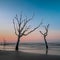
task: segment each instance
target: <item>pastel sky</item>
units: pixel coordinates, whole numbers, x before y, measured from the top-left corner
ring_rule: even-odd
[[[43,25],[51,24],[50,25],[48,34],[47,39],[48,42],[60,42],[60,0],[0,0],[0,42],[2,42],[5,38],[7,42],[16,42],[17,38],[17,36],[15,35],[12,21],[16,14],[20,15],[21,11],[24,13],[22,13],[24,17],[25,16],[31,17],[33,14],[34,12],[35,14],[35,15],[32,21],[29,23],[31,26],[33,28],[38,25],[39,25],[39,24],[42,18],[43,20]],[[43,37],[39,32],[41,29],[41,31],[45,29],[43,27],[42,29],[42,25],[39,29],[29,35],[25,37],[23,37],[21,38],[21,42],[44,42]]]

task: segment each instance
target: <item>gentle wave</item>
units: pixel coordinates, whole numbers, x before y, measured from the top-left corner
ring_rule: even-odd
[[[35,44],[37,43],[33,44],[28,44],[24,43],[26,44],[20,44],[19,47],[19,51],[27,52],[32,53],[33,53],[46,54],[47,53],[45,48],[45,44],[37,44],[39,43]],[[48,54],[55,55],[60,55],[60,45],[58,44],[48,44],[49,48],[48,50]],[[0,45],[0,50],[15,51],[15,45]]]

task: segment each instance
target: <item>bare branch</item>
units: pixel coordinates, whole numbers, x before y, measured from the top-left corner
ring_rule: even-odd
[[[38,28],[40,27],[41,23],[37,26],[37,27],[25,34],[23,35],[26,36],[34,31]]]
[[[18,35],[16,31],[14,19],[13,20],[14,28],[16,36],[17,35]]]
[[[49,24],[46,26],[42,26],[45,28],[46,32],[44,34],[40,31],[41,34],[45,36],[47,36],[48,32],[48,30]]]
[[[44,35],[42,32],[42,31],[39,32],[43,35]]]
[[[33,16],[30,18],[28,20],[26,16],[26,19],[23,20],[24,24],[22,28],[21,27],[21,32],[22,32],[24,28],[31,19],[32,21]]]
[[[49,24],[46,26],[45,27],[46,32],[44,34],[47,36]]]
[[[18,23],[19,25],[19,22],[17,14],[16,15],[15,19],[16,19]]]
[[[47,26],[47,30],[49,27],[49,23]]]
[[[26,28],[27,23],[31,20],[32,20],[33,16],[34,18],[34,13],[32,17],[28,19],[26,15],[26,17],[23,21],[22,18],[22,14],[21,12],[20,19],[19,21],[17,14],[15,18],[16,19],[18,23],[18,27],[19,28],[15,27],[15,23],[13,19],[13,22],[14,26],[15,34],[20,36],[20,37],[24,35],[25,36],[36,30],[38,28],[39,28],[42,23],[42,20],[41,23],[39,25],[32,30],[28,32],[28,30],[31,28],[27,27]],[[16,29],[18,31],[18,35],[16,31]],[[21,25],[22,25],[22,26],[21,27]]]
[[[27,15],[26,17],[25,15],[26,18],[22,20],[22,22],[20,23],[22,23],[27,20],[27,21],[32,20],[35,14],[33,12],[33,16],[32,17],[28,19]]]
[[[22,13],[21,11],[20,18],[20,22],[19,20],[20,27],[21,25],[22,21],[21,23],[22,17]]]
[[[21,34],[22,37],[30,28],[30,24],[28,27],[26,25],[25,29]]]
[[[21,11],[20,18],[20,23],[22,19],[22,13]]]

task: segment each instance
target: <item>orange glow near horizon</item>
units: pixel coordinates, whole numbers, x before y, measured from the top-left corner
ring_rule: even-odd
[[[44,41],[43,38],[43,36],[37,31],[36,31],[32,33],[27,36],[23,36],[21,39],[21,42],[39,42]],[[1,32],[0,35],[0,42],[3,42],[3,38],[4,39],[8,42],[16,42],[17,40],[17,36],[13,33],[15,32],[11,33],[13,32],[10,32],[6,31],[8,32],[5,31],[3,32]],[[60,31],[50,31],[48,34],[47,38],[48,42],[50,39],[50,41],[55,40],[60,40]]]
[[[60,40],[60,31],[50,31],[47,38],[49,41],[49,39],[52,40]]]

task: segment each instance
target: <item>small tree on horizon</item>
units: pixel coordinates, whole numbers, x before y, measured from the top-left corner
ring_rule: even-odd
[[[46,37],[48,34],[49,23],[46,27],[45,25],[44,27],[46,31],[45,33],[42,33],[42,31],[39,32],[43,35],[46,47],[46,49],[48,49],[48,45],[46,39]]]
[[[30,30],[30,25],[28,27],[27,24],[30,21],[31,21],[34,15],[31,18],[27,18],[27,17],[25,19],[22,19],[22,12],[19,19],[18,19],[18,16],[16,15],[15,18],[13,19],[14,30],[15,30],[15,33],[18,38],[17,41],[15,49],[17,52],[19,48],[18,47],[19,46],[19,42],[22,36],[26,36],[34,31],[38,28],[40,27],[41,24],[42,24],[42,22],[39,25],[31,30]],[[16,24],[18,25],[16,26]],[[15,22],[16,19],[16,22]],[[18,22],[16,23],[16,22]],[[30,31],[29,31],[30,30]]]

